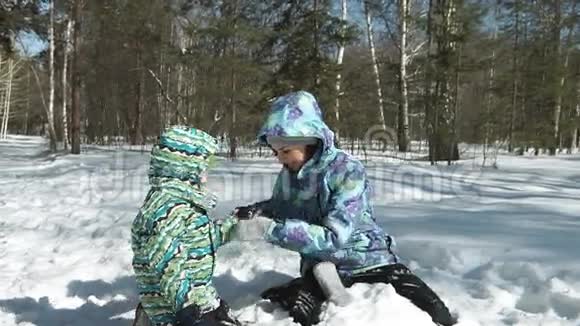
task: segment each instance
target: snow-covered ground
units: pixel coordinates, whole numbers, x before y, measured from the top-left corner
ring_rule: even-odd
[[[500,155],[497,169],[479,169],[472,159],[453,166],[432,167],[425,163],[402,161],[368,162],[367,167],[373,185],[377,219],[386,230],[396,237],[400,255],[411,268],[436,290],[460,317],[460,325],[580,325],[580,156],[542,157],[515,157]],[[146,175],[148,152],[90,147],[80,156],[45,154],[46,145],[41,138],[11,136],[7,142],[0,143],[0,325],[64,326],[68,325],[97,326],[129,325],[137,299],[131,265],[130,224],[148,188]],[[242,320],[255,321],[260,325],[293,325],[287,314],[260,300],[258,294],[267,287],[278,284],[297,275],[298,256],[260,242],[242,242],[221,247],[215,285]],[[396,294],[390,285],[361,285],[348,289],[357,300],[347,308],[327,307],[322,325],[432,325],[428,316]],[[222,199],[215,215],[223,215],[237,205],[267,198],[279,166],[271,159],[246,159],[234,163],[225,161],[213,170],[209,183]]]

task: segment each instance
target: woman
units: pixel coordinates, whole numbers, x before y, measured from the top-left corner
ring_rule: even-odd
[[[430,315],[435,323],[442,325],[454,325],[455,321],[442,301],[429,287],[400,262],[393,250],[393,239],[382,230],[375,221],[369,195],[370,191],[364,167],[360,161],[334,146],[334,134],[323,121],[321,111],[314,97],[309,93],[301,91],[280,97],[272,104],[271,111],[258,135],[259,142],[272,148],[282,166],[270,200],[239,208],[236,213],[239,219],[250,219],[257,215],[267,216],[274,220],[265,233],[266,240],[283,248],[297,252],[301,255],[301,277],[287,284],[267,290],[262,297],[282,305],[296,321],[305,326],[319,322],[320,306],[326,298],[313,276],[312,267],[321,262],[330,262],[335,265],[344,285],[349,286],[357,282],[372,283],[381,282],[391,284],[399,294],[405,297]]]

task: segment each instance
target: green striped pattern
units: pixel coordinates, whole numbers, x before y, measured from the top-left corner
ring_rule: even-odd
[[[213,221],[206,213],[216,206],[216,197],[197,183],[193,182],[198,177],[197,173],[207,167],[206,160],[216,149],[211,141],[203,143],[199,140],[208,134],[195,132],[184,133],[184,128],[180,127],[175,130],[171,129],[170,136],[160,139],[160,143],[152,152],[152,166],[150,178],[151,188],[132,226],[133,267],[135,272],[142,305],[153,324],[157,326],[175,323],[175,313],[181,309],[192,304],[198,305],[203,313],[219,307],[219,297],[212,283],[215,261],[215,253],[219,246],[227,242],[237,222],[236,218],[229,216],[220,221]],[[164,170],[167,174],[158,174]]]
[[[182,150],[190,154],[196,155],[207,156],[214,154],[218,149],[219,147],[216,139],[203,131],[193,128],[185,126],[172,126],[161,135],[159,143],[161,145]]]
[[[218,148],[218,144],[215,138],[203,131],[192,128],[181,126],[174,126],[165,131],[161,136],[158,144],[152,148],[149,176],[156,177],[175,178],[181,180],[187,180],[194,183],[199,183],[199,178],[207,168]]]
[[[203,312],[215,309],[219,304],[219,298],[212,284],[212,279],[215,263],[215,251],[228,240],[237,222],[235,218],[230,216],[219,222],[211,220],[204,209],[175,195],[175,190],[167,191],[162,188],[154,188],[134,221],[132,228],[132,246],[134,253],[133,266],[135,271],[142,304],[152,321],[157,324],[171,323],[175,312],[191,304],[197,304]]]

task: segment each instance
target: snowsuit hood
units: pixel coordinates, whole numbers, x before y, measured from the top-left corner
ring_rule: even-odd
[[[203,131],[194,128],[183,126],[174,126],[169,128],[160,136],[158,144],[153,147],[151,154],[151,158],[149,174],[150,179],[161,178],[171,178],[189,182],[193,184],[198,184],[201,176],[207,169],[210,162],[210,158],[214,155],[218,148],[218,144],[215,138]]]

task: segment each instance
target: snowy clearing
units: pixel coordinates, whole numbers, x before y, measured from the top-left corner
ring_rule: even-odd
[[[377,220],[388,232],[396,237],[399,254],[408,265],[431,286],[460,317],[460,325],[580,325],[580,156],[540,157],[518,157],[499,155],[497,169],[482,169],[469,160],[450,166],[431,167],[425,162],[369,162],[367,171],[373,185]],[[148,152],[88,147],[81,156],[45,154],[45,140],[35,137],[11,136],[0,145],[0,325],[63,326],[67,325],[100,326],[129,325],[138,298],[131,268],[130,225],[147,189]],[[261,242],[237,242],[223,247],[219,253],[216,287],[243,321],[255,321],[259,325],[294,325],[286,313],[259,299],[259,292],[298,275],[298,256]],[[361,285],[348,289],[357,301],[347,308],[327,307],[322,325],[433,325],[427,315],[396,294],[390,285]],[[222,198],[215,215],[224,214],[238,205],[268,197],[279,165],[272,159],[244,159],[234,163],[223,162],[211,172],[210,187]]]

